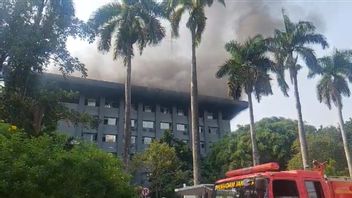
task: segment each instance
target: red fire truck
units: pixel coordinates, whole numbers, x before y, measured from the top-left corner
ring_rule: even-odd
[[[269,163],[247,168],[239,169],[226,172],[226,178],[216,181],[212,197],[221,198],[352,198],[352,180],[345,178],[328,178],[324,176],[324,164],[314,162],[315,166],[314,170],[303,170],[279,171],[279,165],[276,163]]]

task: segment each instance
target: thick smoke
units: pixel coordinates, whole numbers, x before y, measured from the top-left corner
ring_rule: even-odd
[[[215,74],[219,66],[225,61],[228,56],[224,48],[225,43],[231,40],[242,41],[257,34],[262,34],[266,36],[271,35],[275,28],[280,28],[282,22],[281,9],[286,6],[284,2],[280,1],[248,0],[249,1],[228,0],[225,7],[215,1],[214,6],[206,10],[207,14],[207,26],[202,38],[202,43],[197,49],[197,61],[199,90],[200,94],[224,97],[227,97],[227,93],[226,80],[215,79]],[[132,63],[132,82],[133,84],[179,91],[185,91],[189,93],[191,56],[191,42],[189,30],[185,26],[186,15],[181,22],[180,33],[180,37],[176,39],[171,38],[170,28],[167,22],[163,22],[167,31],[167,36],[158,46],[146,48],[141,57],[137,51]],[[125,69],[121,61],[112,61],[112,54],[101,55],[96,49],[96,45],[91,45],[85,44],[81,49],[72,51],[73,55],[78,57],[81,61],[85,63],[88,69],[88,78],[103,80],[107,81],[124,82],[125,74]]]

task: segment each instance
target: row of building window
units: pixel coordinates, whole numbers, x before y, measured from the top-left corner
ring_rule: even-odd
[[[98,107],[99,105],[99,104],[96,99],[92,98],[86,99],[86,103],[85,101],[86,106],[94,107]],[[118,108],[119,106],[118,104],[111,101],[105,101],[105,108]],[[155,108],[152,106],[148,105],[144,105],[143,107],[143,111],[149,113],[153,113],[155,112]],[[160,112],[163,114],[171,114],[171,108],[165,107],[160,107]],[[179,116],[187,116],[187,112],[184,110],[186,109],[178,108],[176,114]],[[217,116],[214,114],[216,113],[208,112],[207,117],[209,120],[217,119]],[[136,111],[137,111],[136,105],[132,105],[132,109]]]
[[[117,135],[111,134],[104,134],[102,138],[102,142],[109,143],[115,143],[117,140]],[[82,133],[82,139],[93,142],[96,142],[97,140],[97,134],[95,133]],[[152,137],[143,137],[142,142],[143,144],[147,144],[147,145],[151,143],[153,139]],[[135,144],[136,142],[136,136],[131,136],[131,144]]]
[[[117,125],[117,118],[111,117],[105,117],[104,120],[104,125],[108,125],[115,126]],[[150,129],[154,130],[155,128],[154,124],[156,123],[153,121],[143,121],[142,124],[143,129]],[[160,129],[163,130],[169,130],[173,127],[171,127],[171,123],[167,122],[160,122]],[[179,131],[188,131],[188,125],[184,124],[176,124],[176,130]],[[219,133],[218,128],[214,127],[209,127],[208,132],[211,133]],[[136,120],[131,120],[131,127],[134,128],[136,127]],[[200,126],[199,128],[199,132],[203,133],[204,131],[204,127]]]
[[[102,142],[109,143],[116,143],[117,141],[117,135],[109,134],[105,134],[102,138]],[[96,142],[97,140],[97,134],[95,133],[82,133],[82,139],[83,139],[87,141]],[[146,145],[148,145],[152,142],[154,138],[150,137],[143,137],[142,139],[142,143]],[[136,142],[136,136],[131,136],[131,143],[133,146]],[[202,140],[200,143],[200,147],[203,148],[205,148],[205,144]],[[188,142],[187,140],[183,140],[184,143],[188,144]]]

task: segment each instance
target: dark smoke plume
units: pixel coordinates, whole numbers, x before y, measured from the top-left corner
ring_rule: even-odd
[[[286,6],[284,1],[245,0],[227,0],[225,8],[218,3],[214,3],[213,7],[206,10],[207,14],[207,26],[202,38],[202,42],[197,50],[198,78],[200,94],[224,97],[227,97],[227,93],[226,80],[220,80],[215,78],[215,74],[218,68],[225,60],[228,56],[224,48],[225,43],[231,40],[242,41],[257,34],[262,34],[269,37],[275,29],[282,26],[282,22],[281,9]],[[179,91],[189,92],[191,53],[191,43],[189,30],[185,26],[185,20],[187,16],[184,16],[180,26],[180,37],[176,39],[171,39],[170,28],[169,24],[165,21],[163,23],[168,31],[168,36],[164,39],[160,45],[153,47],[147,47],[140,57],[136,51],[132,64],[132,82],[133,84]],[[112,54],[101,55],[96,49],[96,45],[87,45],[72,53],[85,63],[88,69],[88,78],[119,82],[123,83],[125,71],[122,61],[112,61]],[[314,18],[320,18],[313,14]]]

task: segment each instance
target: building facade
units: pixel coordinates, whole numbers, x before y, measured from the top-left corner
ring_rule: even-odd
[[[77,125],[64,121],[58,122],[58,130],[71,136],[78,137],[95,143],[107,152],[122,156],[123,150],[123,141],[124,135],[123,130],[124,108],[124,86],[123,84],[72,77],[65,79],[61,75],[45,74],[44,79],[55,82],[62,88],[79,92],[79,99],[64,102],[66,106],[78,112],[85,112],[101,120],[96,127],[89,127],[81,125]],[[170,130],[175,137],[191,145],[190,120],[190,99],[188,93],[163,90],[139,86],[132,86],[132,101],[131,124],[132,128],[131,147],[131,154],[138,152],[144,151],[154,139],[160,139],[166,130]],[[204,155],[209,152],[212,144],[230,132],[230,120],[238,113],[247,107],[247,102],[235,101],[228,99],[205,96],[199,96],[199,125],[201,154]]]

